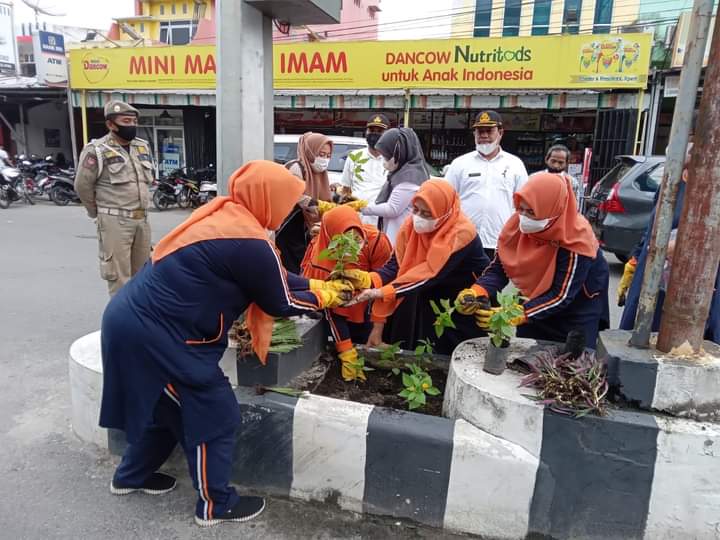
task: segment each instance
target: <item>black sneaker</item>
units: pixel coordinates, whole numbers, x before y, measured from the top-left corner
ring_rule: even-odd
[[[176,486],[176,479],[169,475],[155,471],[150,477],[142,486],[136,488],[123,486],[117,483],[113,480],[110,485],[110,490],[113,495],[124,495],[139,491],[151,495],[159,495],[167,493],[173,490]]]
[[[221,515],[210,519],[206,519],[196,516],[195,517],[196,524],[202,527],[207,527],[226,522],[246,522],[260,515],[265,510],[265,501],[263,497],[245,496],[240,496],[238,501],[234,507]]]

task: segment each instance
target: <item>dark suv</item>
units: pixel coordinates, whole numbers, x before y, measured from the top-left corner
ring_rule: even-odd
[[[586,200],[584,213],[591,224],[602,248],[607,251],[615,254],[621,261],[625,262],[645,231],[647,227],[654,204],[654,197],[663,177],[665,156],[638,156],[624,155],[616,157],[617,163],[594,187]]]

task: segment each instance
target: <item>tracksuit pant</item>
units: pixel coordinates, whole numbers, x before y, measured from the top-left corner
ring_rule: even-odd
[[[199,497],[196,506],[196,515],[203,519],[213,519],[233,508],[239,499],[234,488],[229,485],[236,438],[234,430],[208,441],[195,446],[186,446],[181,415],[181,404],[179,396],[172,386],[168,384],[156,405],[153,424],[147,428],[137,443],[129,445],[114,475],[114,482],[125,487],[139,487],[166,462],[178,442],[183,446],[194,488],[198,491]]]

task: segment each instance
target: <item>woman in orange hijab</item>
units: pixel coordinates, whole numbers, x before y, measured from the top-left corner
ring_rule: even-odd
[[[533,176],[514,196],[516,212],[506,223],[500,235],[495,259],[473,287],[458,294],[459,311],[469,314],[474,312],[479,326],[486,330],[489,318],[496,308],[474,310],[473,298],[484,297],[492,301],[510,280],[527,300],[522,304],[524,315],[513,322],[518,325],[517,336],[564,342],[571,329],[584,332],[587,347],[595,348],[598,330],[607,327],[609,311],[607,293],[609,277],[608,267],[590,225],[582,215],[578,214],[575,197],[567,179],[553,173],[540,173]]]
[[[285,271],[267,234],[280,225],[306,186],[279,164],[255,160],[238,169],[228,181],[229,196],[218,197],[195,212],[158,243],[151,260],[112,298],[103,315],[101,337],[104,379],[100,426],[125,430],[129,445],[111,483],[111,493],[124,494],[137,490],[158,495],[174,488],[176,479],[156,471],[170,455],[177,442],[184,448],[198,496],[194,520],[203,527],[226,521],[244,521],[258,515],[265,506],[261,497],[240,497],[229,484],[233,454],[240,417],[238,401],[218,364],[227,346],[227,331],[235,320],[245,312],[255,351],[264,362],[271,336],[273,316],[289,316],[337,306],[341,302],[333,284],[314,283]]]
[[[474,225],[461,211],[459,196],[445,180],[434,179],[424,182],[412,199],[412,215],[406,219],[399,231],[393,256],[382,269],[370,273],[357,270],[345,271],[344,275],[357,288],[366,289],[354,301],[374,300],[372,314],[379,318],[393,316],[384,330],[385,342],[401,342],[404,349],[416,348],[420,340],[436,341],[435,351],[443,353],[450,352],[461,338],[479,334],[473,323],[458,325],[457,331],[447,330],[441,339],[436,339],[433,326],[436,317],[430,305],[430,300],[453,299],[460,290],[470,285],[489,263]],[[383,336],[374,330],[369,339],[369,345],[380,345]]]
[[[357,262],[344,264],[344,268],[371,271],[380,269],[391,258],[392,246],[388,237],[374,226],[362,223],[357,212],[347,206],[340,206],[329,211],[323,215],[318,235],[311,242],[302,265],[303,275],[311,279],[327,280],[334,269],[336,262],[322,256],[323,251],[328,248],[334,236],[352,231],[357,239],[362,245]],[[349,307],[336,308],[325,312],[342,365],[342,375],[345,380],[366,379],[363,370],[356,367],[358,355],[353,343],[363,343],[367,341],[370,328],[367,310],[367,303],[363,302]],[[372,319],[377,324],[383,325],[384,319]]]

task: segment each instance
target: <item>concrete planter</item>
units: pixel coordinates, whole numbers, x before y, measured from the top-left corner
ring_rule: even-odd
[[[466,420],[483,431],[524,449],[538,461],[526,517],[527,533],[560,539],[582,538],[653,539],[717,539],[720,535],[720,453],[716,449],[720,443],[720,425],[672,418],[646,412],[614,409],[605,417],[590,416],[580,419],[554,414],[521,394],[533,393],[531,389],[519,387],[521,375],[508,369],[500,378],[484,373],[479,355],[486,345],[484,338],[463,343],[454,353],[445,396],[445,415]],[[521,355],[535,345],[535,341],[514,339],[512,355]]]
[[[453,354],[446,387],[443,418],[389,409],[313,395],[298,399],[270,393],[260,396],[241,386],[235,389],[242,415],[233,470],[234,482],[270,494],[329,503],[354,512],[388,515],[450,530],[503,539],[542,538],[681,539],[716,539],[720,524],[720,425],[617,409],[605,417],[569,418],[552,413],[522,395],[533,390],[518,387],[521,375],[509,370],[497,377],[482,371],[487,338],[462,343]],[[82,386],[84,372],[71,365],[73,391],[85,388],[84,401],[73,398],[73,409],[98,407],[100,386]],[[70,355],[95,355],[94,365],[99,367],[99,336],[91,333],[74,344]],[[533,340],[513,339],[508,361],[539,345]],[[94,436],[92,431],[74,425],[76,432],[83,438]],[[95,423],[96,414],[84,415]]]
[[[720,345],[706,341],[703,346],[707,355],[697,359],[681,359],[672,357],[653,349],[636,349],[627,346],[632,332],[619,330],[601,332],[598,342],[598,355],[607,359],[609,381],[627,401],[635,403],[642,409],[662,411],[678,416],[701,420],[710,420],[717,421],[720,417]]]
[[[489,434],[460,419],[456,420],[394,410],[318,396],[296,399],[278,395],[247,396],[240,387],[237,391],[243,412],[234,470],[235,482],[272,494],[335,504],[346,510],[404,518],[432,526],[498,538],[523,538],[527,529],[527,513],[538,463],[536,458],[519,446]]]

